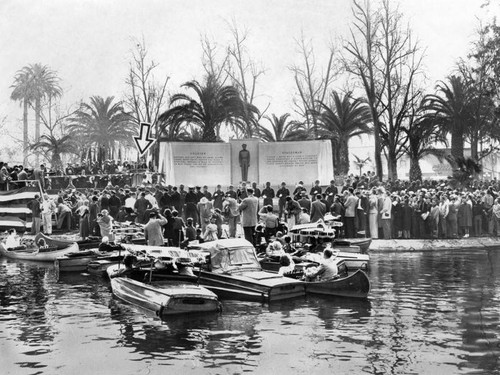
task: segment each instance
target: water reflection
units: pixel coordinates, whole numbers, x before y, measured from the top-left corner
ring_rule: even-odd
[[[223,312],[219,314],[197,315],[172,318],[163,323],[155,315],[113,298],[107,279],[86,274],[57,274],[51,265],[0,259],[0,351],[9,355],[2,358],[2,374],[32,374],[81,373],[82,369],[97,373],[104,371],[99,364],[105,363],[117,373],[134,374],[143,371],[146,364],[150,373],[163,373],[166,365],[170,371],[196,373],[281,373],[285,368],[288,373],[360,373],[383,374],[421,373],[498,373],[500,353],[500,251],[491,250],[372,255],[370,275],[372,290],[370,299],[361,301],[340,298],[308,297],[268,304],[236,301],[223,301]]]

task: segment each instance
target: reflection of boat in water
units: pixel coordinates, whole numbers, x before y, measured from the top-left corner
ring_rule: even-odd
[[[49,262],[54,262],[57,257],[63,256],[68,253],[78,251],[78,246],[75,242],[71,243],[66,242],[62,243],[40,233],[34,238],[34,242],[24,246],[20,246],[14,249],[7,249],[4,242],[0,242],[0,253],[6,257],[14,259]],[[42,248],[37,245],[40,239],[43,239],[47,247]]]
[[[207,289],[192,283],[175,282],[170,280],[158,281],[154,280],[147,283],[134,279],[138,277],[143,280],[147,280],[149,271],[144,271],[134,270],[133,278],[126,276],[116,276],[111,278],[111,287],[114,295],[125,301],[145,309],[154,312],[162,319],[174,314],[201,313],[220,311],[220,306],[216,295]],[[111,266],[107,273],[110,275],[116,275],[118,266]]]

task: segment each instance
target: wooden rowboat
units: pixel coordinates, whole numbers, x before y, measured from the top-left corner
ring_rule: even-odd
[[[28,246],[24,248],[12,249],[5,249],[5,243],[0,242],[0,252],[2,255],[12,259],[16,259],[37,261],[54,262],[56,258],[60,257],[72,252],[77,252],[79,249],[77,243],[64,243],[64,245],[60,245],[53,242],[50,237],[47,237],[39,234],[35,237],[34,244]],[[35,245],[41,237],[45,238],[48,248],[42,249]]]
[[[306,282],[305,285],[306,289],[306,293],[345,297],[356,298],[367,298],[370,290],[370,282],[366,273],[358,269],[356,272],[347,276],[327,281]]]
[[[193,313],[203,313],[220,311],[220,304],[215,294],[207,289],[192,283],[186,283],[170,281],[153,281],[149,284],[126,277],[115,277],[111,279],[111,286],[113,294],[117,297],[127,302],[153,312],[162,319],[175,315]],[[115,265],[110,267],[114,270],[108,270],[108,274],[114,274],[119,266]]]

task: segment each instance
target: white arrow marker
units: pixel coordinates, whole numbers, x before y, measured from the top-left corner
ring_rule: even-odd
[[[140,132],[139,136],[135,136],[133,137],[137,147],[141,156],[150,148],[155,141],[155,139],[151,138],[150,137],[150,131],[151,125],[148,123],[141,123],[140,126]]]

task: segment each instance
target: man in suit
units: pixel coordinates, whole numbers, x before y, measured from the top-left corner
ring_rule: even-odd
[[[313,187],[312,187],[310,191],[311,201],[313,201],[315,200],[317,195],[322,193],[322,189],[320,185],[319,186],[320,182],[319,180],[316,180]]]
[[[286,184],[287,183],[283,182],[281,184],[281,188],[277,191],[276,195],[279,199],[278,203],[279,211],[279,219],[281,220],[283,214],[284,214],[286,202],[287,202],[287,197],[290,196],[290,191],[286,188]]]
[[[310,217],[310,221],[312,222],[316,222],[320,220],[320,219],[324,219],[324,215],[326,214],[327,210],[326,206],[321,200],[322,197],[321,194],[316,194],[316,199],[312,202],[311,206]]]
[[[275,197],[275,193],[273,189],[270,186],[270,182],[266,182],[265,188],[263,189],[262,194],[262,195],[264,199],[264,203],[263,201],[264,206],[269,206],[267,205],[273,206],[273,198]]]
[[[239,207],[239,211],[241,212],[241,224],[243,228],[245,239],[254,244],[254,236],[255,226],[257,225],[257,221],[258,199],[252,194],[254,193],[252,187],[247,190],[248,195],[241,203]]]
[[[222,211],[224,198],[225,195],[221,188],[221,185],[217,185],[216,189],[213,194],[212,196],[213,198],[213,205],[215,209],[218,209]]]
[[[303,208],[306,208],[308,213],[309,212],[311,211],[311,202],[308,197],[306,191],[303,191],[301,197],[298,201],[299,205]]]

